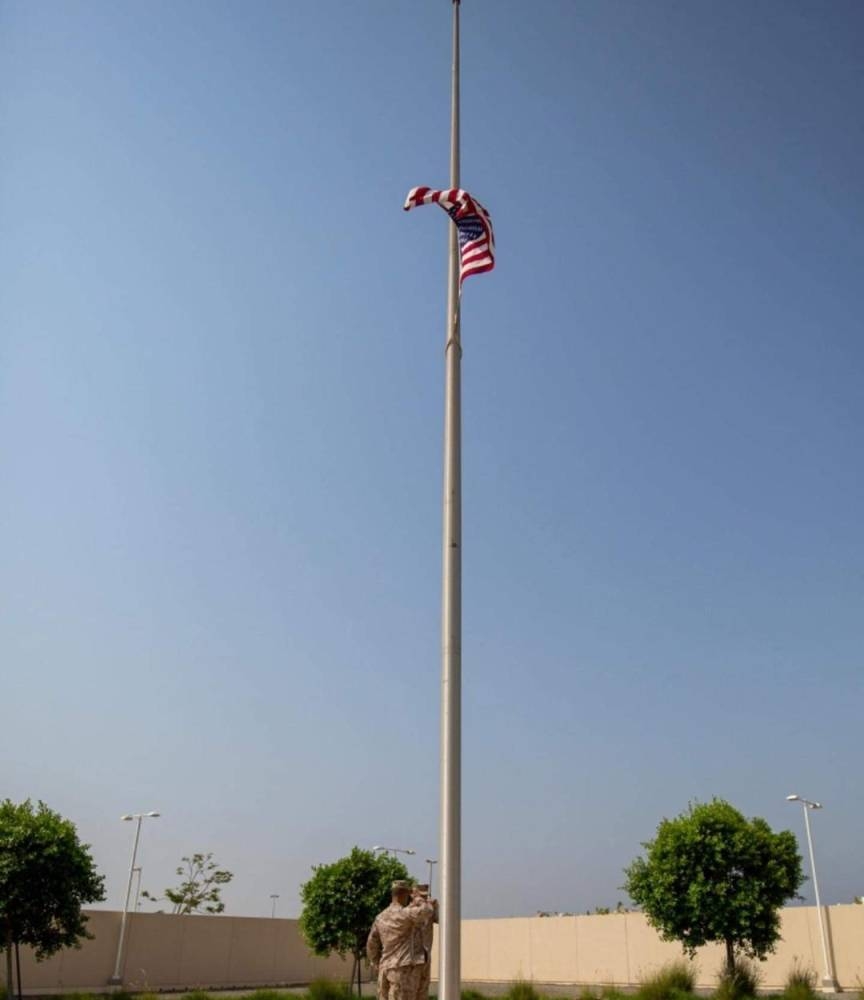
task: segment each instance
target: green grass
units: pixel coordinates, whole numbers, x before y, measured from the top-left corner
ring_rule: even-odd
[[[461,991],[461,1000],[486,1000],[485,996],[477,990],[470,989]],[[437,1000],[436,996],[435,1000]]]
[[[650,975],[642,979],[636,995],[640,1000],[677,1000],[692,994],[695,987],[696,975],[695,968],[689,963],[681,960],[666,965]]]
[[[53,996],[53,1000],[105,1000],[105,996],[117,997],[121,1000],[132,1000],[131,995],[125,992],[120,992],[112,994],[101,995],[85,992],[71,992]]]
[[[541,1000],[541,996],[530,981],[516,980],[504,995],[505,1000]]]
[[[344,982],[337,982],[323,978],[316,980],[309,984],[306,995],[309,1000],[350,1000],[354,996],[352,986]]]
[[[603,986],[599,995],[600,1000],[630,1000],[624,992],[613,986]]]

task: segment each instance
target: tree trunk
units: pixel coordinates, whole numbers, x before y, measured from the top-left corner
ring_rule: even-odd
[[[354,952],[354,964],[352,968],[351,981],[351,987],[352,993],[356,982],[357,992],[358,998],[362,997],[362,951],[359,950]],[[355,979],[356,972],[356,981]]]
[[[14,996],[14,988],[12,966],[12,947],[13,947],[11,923],[7,921],[5,939],[6,967],[6,995],[11,1000]]]
[[[730,939],[726,939],[725,943],[726,951],[726,962],[727,974],[731,976],[735,967],[735,959],[733,941]]]
[[[16,940],[15,945],[16,981],[17,979],[17,994],[18,1000],[23,1000],[23,994],[21,972],[20,957],[19,944]]]

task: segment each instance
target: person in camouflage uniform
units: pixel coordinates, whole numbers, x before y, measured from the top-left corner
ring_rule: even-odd
[[[378,973],[379,997],[383,1000],[416,1000],[424,961],[422,942],[419,946],[415,932],[431,923],[434,913],[433,904],[413,894],[408,881],[398,880],[391,885],[392,904],[376,917],[367,940],[366,953],[371,965]]]
[[[415,945],[418,951],[422,949],[424,960],[419,979],[416,1000],[428,1000],[431,975],[431,954],[434,933],[433,925],[438,922],[438,906],[437,901],[432,901],[433,912],[432,919],[426,924],[415,929],[416,940]],[[426,902],[429,897],[429,884],[417,884],[415,893]]]

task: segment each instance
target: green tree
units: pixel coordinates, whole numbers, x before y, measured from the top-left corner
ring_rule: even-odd
[[[391,897],[391,883],[395,880],[409,878],[406,868],[398,859],[354,847],[349,855],[332,863],[313,867],[313,877],[301,886],[302,913],[299,927],[313,954],[326,956],[336,951],[341,957],[351,953],[359,977],[360,963],[365,956],[366,942],[376,915],[389,905]]]
[[[692,956],[697,948],[711,941],[725,944],[727,969],[733,970],[736,950],[750,958],[764,959],[779,939],[779,909],[796,896],[803,879],[801,858],[794,835],[788,831],[774,833],[762,818],[748,819],[724,800],[716,799],[706,804],[691,804],[687,812],[674,819],[661,821],[654,839],[643,844],[646,853],[625,869],[625,889],[665,940],[681,942],[686,953]]]
[[[7,799],[0,804],[0,932],[6,955],[7,996],[12,997],[12,950],[15,945],[23,944],[32,947],[39,961],[66,947],[80,947],[80,939],[92,937],[86,930],[87,917],[82,913],[82,905],[104,900],[104,878],[97,873],[88,845],[79,842],[75,826],[40,802],[35,809],[29,799],[18,805]]]
[[[217,914],[224,911],[225,905],[221,899],[221,888],[233,879],[233,873],[219,868],[213,858],[213,853],[196,853],[191,856],[181,858],[182,864],[176,868],[176,874],[184,879],[178,887],[164,889],[164,897],[155,897],[145,889],[141,896],[157,903],[163,898],[172,904],[174,914],[190,914],[203,912]]]
[[[630,912],[623,904],[621,901],[618,901],[614,909],[606,906],[600,906],[596,907],[592,910],[587,911],[587,915],[600,915],[623,914]]]

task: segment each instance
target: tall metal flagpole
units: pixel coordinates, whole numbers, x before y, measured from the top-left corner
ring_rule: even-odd
[[[439,911],[439,997],[443,1000],[460,1000],[461,867],[461,476],[461,357],[458,230],[454,223],[449,229],[449,256],[445,364],[445,411],[443,512],[441,773],[440,877],[441,881],[441,899]],[[451,111],[450,187],[459,188],[460,161],[459,72],[460,55],[459,32],[460,0],[453,0],[453,45]]]

